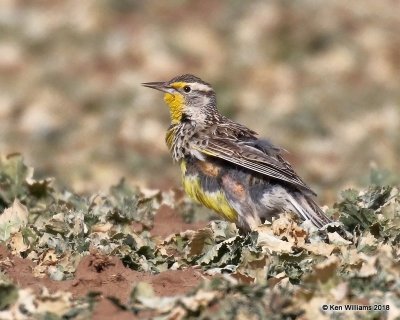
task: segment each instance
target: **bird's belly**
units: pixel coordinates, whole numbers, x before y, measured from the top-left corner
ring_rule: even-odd
[[[260,175],[224,162],[218,160],[208,159],[202,161],[192,158],[181,162],[182,177],[184,190],[194,200],[215,211],[224,218],[235,223],[241,228],[246,230],[250,230],[260,224],[265,220],[270,220],[274,215],[287,209],[286,192],[284,188],[278,184],[269,182],[270,180]]]
[[[181,163],[182,177],[183,187],[186,193],[194,200],[213,210],[226,219],[232,222],[236,222],[238,215],[235,209],[231,205],[227,199],[224,191],[218,180],[219,176],[221,173],[221,168],[217,165],[213,163],[198,160],[194,162],[182,160]]]

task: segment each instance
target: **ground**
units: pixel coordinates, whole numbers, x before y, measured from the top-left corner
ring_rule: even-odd
[[[38,180],[34,178],[33,169],[25,165],[21,156],[15,154],[0,158],[0,204],[3,208],[0,217],[0,319],[64,319],[151,319],[155,318],[178,319],[248,319],[282,318],[307,319],[315,317],[328,319],[333,313],[353,319],[366,316],[372,319],[394,319],[400,315],[398,258],[400,233],[400,192],[396,187],[372,185],[364,190],[345,190],[333,207],[325,210],[334,222],[320,229],[289,214],[283,213],[249,233],[241,233],[233,223],[222,221],[188,200],[179,189],[166,192],[143,190],[129,186],[122,180],[105,194],[78,195],[69,190],[59,190],[52,179]],[[345,309],[334,312],[331,308],[345,308],[351,305],[359,307],[350,312]]]
[[[99,293],[99,300],[93,311],[93,319],[135,319],[131,312],[121,310],[108,300],[107,297],[114,297],[127,304],[132,288],[139,282],[149,282],[158,296],[168,296],[186,293],[197,286],[205,276],[198,268],[188,268],[181,270],[168,270],[159,274],[153,274],[135,271],[124,266],[120,259],[114,256],[108,256],[97,253],[90,254],[82,259],[76,268],[74,279],[63,281],[50,280],[48,276],[41,278],[35,277],[32,273],[35,263],[29,260],[21,258],[17,255],[12,255],[3,244],[0,248],[0,261],[7,261],[7,266],[2,265],[2,269],[9,278],[21,288],[32,288],[37,295],[44,286],[51,292],[62,291],[71,292],[75,299],[86,296],[90,292],[94,291]],[[177,213],[164,207],[157,214],[151,235],[164,237],[169,234],[190,229],[195,229],[206,225],[206,222],[193,224],[184,223]]]

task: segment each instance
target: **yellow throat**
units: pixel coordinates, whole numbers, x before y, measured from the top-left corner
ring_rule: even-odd
[[[183,95],[179,93],[172,94],[168,93],[167,92],[164,96],[164,100],[168,106],[170,110],[171,123],[174,124],[180,123],[182,117],[183,111],[185,105],[185,101]],[[182,87],[186,84],[182,82],[177,82],[170,85],[175,88],[180,88]]]

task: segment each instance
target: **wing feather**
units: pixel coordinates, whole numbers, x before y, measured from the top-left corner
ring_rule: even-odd
[[[276,148],[271,145],[264,148],[257,148],[255,143],[258,141],[262,142],[262,140],[250,140],[248,142],[241,140],[229,138],[229,139],[217,137],[214,135],[208,137],[208,142],[206,145],[202,144],[196,144],[194,148],[206,155],[219,158],[237,165],[278,180],[284,181],[297,187],[303,190],[306,190],[315,195],[315,194],[302,180],[294,171],[290,165],[280,154],[280,149]]]

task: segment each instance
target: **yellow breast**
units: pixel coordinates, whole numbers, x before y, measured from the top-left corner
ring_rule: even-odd
[[[185,191],[191,198],[209,208],[215,211],[224,218],[234,223],[237,219],[237,213],[232,207],[227,200],[225,194],[223,190],[212,192],[208,192],[203,189],[199,175],[186,175],[186,163],[183,159],[180,164],[181,165],[182,175],[183,187]]]

